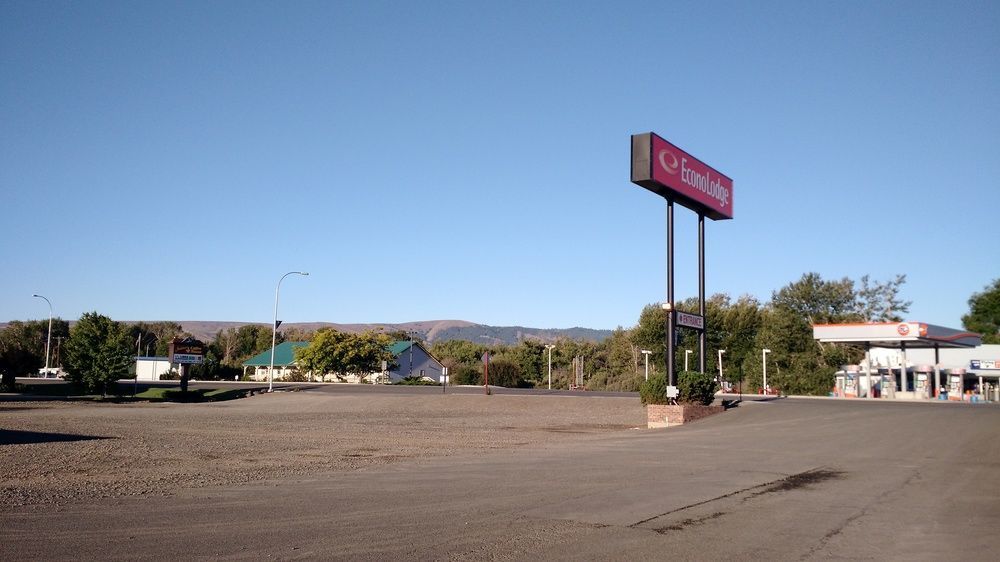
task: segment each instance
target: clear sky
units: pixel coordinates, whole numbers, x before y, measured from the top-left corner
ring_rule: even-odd
[[[735,220],[707,223],[707,291],[770,298],[772,292],[812,270],[829,279],[908,275],[903,296],[913,302],[908,319],[958,327],[970,295],[1000,275],[1000,2],[665,2],[248,2],[56,2],[0,1],[0,186],[3,228],[0,320],[47,318],[48,308],[33,292],[49,297],[57,315],[71,320],[92,309],[120,320],[194,320],[271,321],[275,284],[287,270],[309,271],[282,283],[280,317],[287,322],[398,322],[445,319],[546,328],[632,326],[645,304],[664,300],[665,206],[661,198],[629,182],[629,134],[654,131],[735,179]],[[696,216],[677,207],[677,299],[697,295]]]

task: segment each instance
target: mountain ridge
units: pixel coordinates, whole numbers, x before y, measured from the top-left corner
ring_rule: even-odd
[[[414,333],[420,340],[429,343],[452,340],[465,340],[477,343],[515,345],[522,340],[534,340],[544,343],[551,343],[564,338],[600,342],[610,337],[613,331],[579,327],[565,328],[534,328],[522,326],[492,326],[461,320],[428,320],[399,323],[352,323],[308,322],[282,323],[278,332],[294,329],[313,331],[327,327],[347,332],[362,332],[368,330],[401,331]],[[181,325],[182,329],[196,338],[207,342],[213,340],[219,331],[254,324],[268,326],[263,322],[168,320]],[[9,322],[0,322],[0,329],[5,329]],[[137,320],[123,321],[128,324],[136,324]],[[148,323],[164,320],[141,320]],[[71,326],[75,320],[69,320]]]
[[[431,320],[399,323],[344,323],[322,322],[298,322],[282,323],[278,331],[294,329],[313,331],[327,327],[347,332],[361,332],[369,330],[400,331],[411,332],[420,339],[428,343],[452,340],[465,340],[480,343],[499,343],[514,345],[523,340],[534,340],[544,343],[550,343],[562,338],[577,339],[600,342],[609,337],[613,331],[578,327],[566,328],[536,328],[521,326],[493,326],[460,320]],[[218,331],[254,324],[267,325],[266,323],[250,322],[176,321],[185,331],[202,340],[213,340]]]

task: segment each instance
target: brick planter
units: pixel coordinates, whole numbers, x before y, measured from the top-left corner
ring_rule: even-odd
[[[685,424],[705,417],[723,412],[725,407],[712,405],[708,406],[687,404],[681,405],[657,405],[651,404],[646,406],[647,410],[647,428],[656,428],[671,427]]]

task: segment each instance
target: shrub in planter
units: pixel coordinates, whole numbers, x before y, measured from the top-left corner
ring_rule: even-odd
[[[717,389],[716,383],[711,375],[687,371],[678,374],[678,402],[684,404],[695,404],[710,405],[714,400],[714,394]],[[657,404],[669,404],[666,394],[667,382],[665,374],[650,375],[649,380],[642,383],[639,389],[642,405]]]
[[[714,395],[717,390],[717,386],[713,376],[709,374],[689,371],[683,371],[678,374],[678,387],[679,395],[678,399],[679,403],[710,405],[714,400]]]
[[[643,381],[639,389],[640,397],[642,405],[659,404],[669,404],[666,396],[667,382],[665,374],[655,374],[650,376],[649,380]]]

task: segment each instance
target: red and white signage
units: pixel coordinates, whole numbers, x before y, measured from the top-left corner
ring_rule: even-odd
[[[712,219],[732,219],[734,215],[733,180],[729,178],[666,140],[653,133],[632,136],[632,181],[666,198],[677,202]]]

